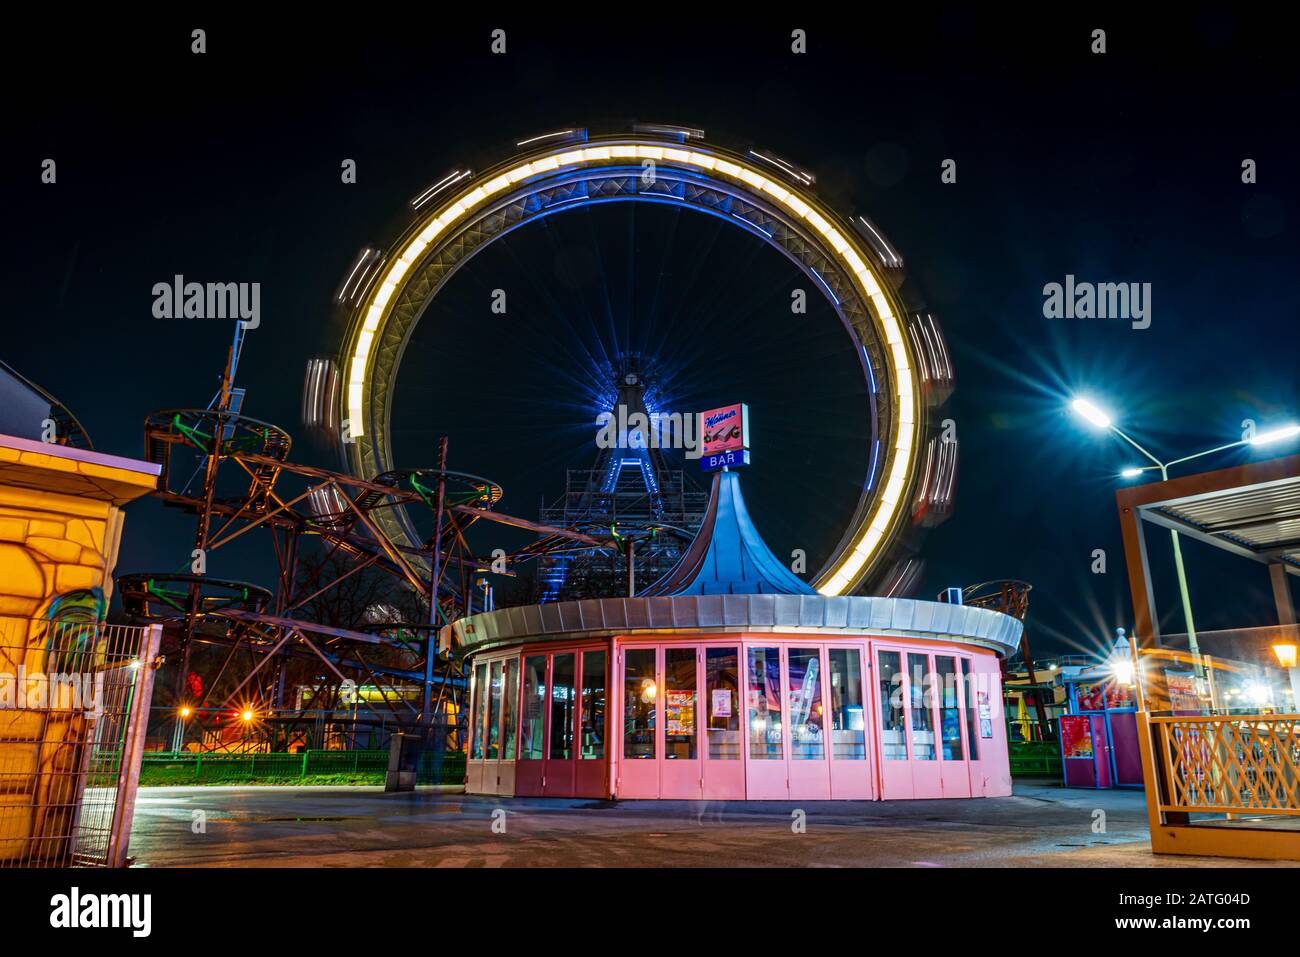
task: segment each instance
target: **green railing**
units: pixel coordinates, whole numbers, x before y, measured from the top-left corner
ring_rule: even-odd
[[[387,750],[308,750],[298,753],[226,753],[148,752],[143,757],[140,782],[142,786],[209,784],[293,784],[298,783],[383,784],[389,760]],[[424,752],[417,771],[417,784],[461,784],[465,778],[465,755],[459,752]]]
[[[1056,741],[1023,741],[1009,743],[1010,771],[1013,777],[1061,777],[1063,772],[1060,743]]]

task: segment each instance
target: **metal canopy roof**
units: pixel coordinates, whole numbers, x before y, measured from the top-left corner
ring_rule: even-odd
[[[761,594],[814,595],[817,591],[794,574],[772,554],[751,520],[739,487],[739,476],[734,470],[715,473],[712,492],[703,522],[693,542],[673,569],[640,593],[640,597],[727,594]]]
[[[1123,490],[1118,497],[1121,506],[1133,507],[1141,518],[1234,553],[1265,563],[1280,562],[1290,573],[1300,575],[1300,456],[1290,456]]]

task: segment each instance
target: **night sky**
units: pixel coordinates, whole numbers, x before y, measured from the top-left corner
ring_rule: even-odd
[[[1093,648],[1132,620],[1113,494],[1120,467],[1140,463],[1116,441],[1085,431],[1065,410],[1075,391],[1105,400],[1122,427],[1169,458],[1239,439],[1244,419],[1268,427],[1300,418],[1297,66],[1283,32],[1221,12],[1190,10],[1154,25],[1100,13],[1025,23],[1006,14],[871,12],[869,24],[794,16],[788,24],[706,10],[606,6],[532,21],[505,15],[473,24],[404,11],[371,18],[340,9],[309,23],[49,21],[10,38],[26,60],[6,59],[5,255],[0,263],[8,301],[2,358],[72,408],[102,452],[140,455],[142,418],[153,409],[207,405],[232,331],[226,321],[154,319],[151,286],[178,273],[199,281],[259,281],[263,325],[249,335],[240,375],[249,414],[297,432],[304,360],[336,349],[343,328],[330,299],[362,245],[388,245],[408,218],[407,201],[455,167],[485,168],[525,137],[573,125],[614,133],[641,121],[702,127],[718,145],[766,148],[815,172],[818,192],[842,213],[867,213],[906,257],[909,282],[947,332],[958,388],[944,414],[956,420],[962,455],[955,516],[925,540],[923,598],[946,586],[1009,576],[1033,583],[1030,618],[1036,653]],[[590,427],[579,393],[583,356],[629,345],[658,352],[677,372],[681,403],[749,401],[756,417],[755,465],[744,478],[755,520],[779,555],[799,546],[824,557],[852,508],[866,466],[859,434],[866,414],[847,339],[824,302],[794,323],[788,309],[795,268],[754,239],[700,215],[629,204],[554,216],[496,244],[458,274],[418,328],[400,377],[394,441],[403,464],[431,464],[437,435],[452,437],[452,467],[492,476],[507,488],[503,509],[528,517],[562,489],[563,469],[587,464]],[[1189,542],[1185,550],[1199,629],[1273,623],[1266,569]],[[1136,331],[1126,321],[1043,318],[1043,284],[1079,280],[1152,284],[1152,326]],[[130,508],[118,571],[177,568],[187,557],[193,520],[146,501]],[[1183,630],[1164,541],[1152,553],[1164,629]],[[262,579],[262,560],[235,551],[212,557],[210,574]],[[484,288],[519,289],[512,327],[488,314]],[[1293,444],[1208,459],[1215,467],[1295,451]],[[330,465],[327,455],[303,441],[296,459]],[[507,55],[489,53],[491,29],[507,30]],[[792,28],[808,30],[808,54],[790,53]],[[192,28],[207,29],[208,53],[190,54]],[[1107,29],[1107,53],[1089,52],[1093,28]],[[339,182],[343,159],[357,160],[358,183]],[[39,182],[44,158],[57,160],[57,184]],[[940,183],[940,164],[955,159],[957,184]],[[1107,552],[1107,574],[1092,574],[1094,548]],[[1245,158],[1257,161],[1258,183],[1241,182]],[[599,325],[604,294],[618,320]]]

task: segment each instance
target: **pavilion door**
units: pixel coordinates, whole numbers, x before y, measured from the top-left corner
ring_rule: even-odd
[[[704,683],[703,651],[696,645],[673,646],[623,648],[621,653],[623,728],[617,794],[623,798],[699,799],[702,795],[704,778],[701,754],[701,689]]]
[[[628,799],[659,798],[659,759],[662,752],[659,709],[661,679],[659,667],[659,649],[652,647],[623,647],[619,653],[619,687],[620,729],[615,746],[619,747],[616,792],[618,797]]]
[[[701,701],[702,720],[705,729],[702,753],[702,786],[704,799],[743,800],[746,796],[745,762],[744,757],[747,733],[743,724],[744,706],[741,661],[741,650],[738,645],[706,646],[703,650],[704,691]]]
[[[519,759],[516,766],[515,794],[523,796],[543,796],[547,754],[546,733],[549,655],[537,655],[525,655],[523,659],[521,686]]]
[[[827,703],[825,699],[827,667],[825,650],[819,646],[790,645],[784,649],[784,670],[787,693],[788,734],[790,747],[788,766],[789,798],[800,800],[825,800],[831,798],[831,777],[826,730]]]
[[[583,793],[599,795],[604,794],[603,785],[593,785],[578,773],[578,728],[581,720],[578,684],[579,652],[567,651],[555,654],[524,655],[520,712],[519,758],[515,772],[514,793],[521,795],[570,797]],[[591,767],[604,764],[603,746]],[[600,777],[598,772],[592,771],[589,776]]]
[[[911,761],[907,740],[908,722],[906,705],[908,688],[901,649],[871,645],[877,676],[874,682],[875,735],[881,799],[911,799],[914,795]]]
[[[543,796],[570,797],[575,796],[576,768],[575,728],[577,723],[577,697],[575,686],[577,655],[573,651],[551,655],[547,723],[547,750],[543,778]]]
[[[905,653],[905,695],[909,754],[912,771],[913,798],[938,798],[943,796],[942,779],[937,742],[937,727],[932,659],[929,654],[910,651]]]
[[[868,660],[863,644],[849,645],[828,645],[825,652],[827,664],[825,694],[829,701],[825,723],[830,762],[831,797],[835,799],[875,799],[873,750],[868,747],[871,712],[866,677],[869,673]]]

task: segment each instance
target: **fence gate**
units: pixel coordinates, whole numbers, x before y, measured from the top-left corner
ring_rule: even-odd
[[[125,863],[162,626],[134,627],[87,621],[0,617],[0,867],[125,867]]]

